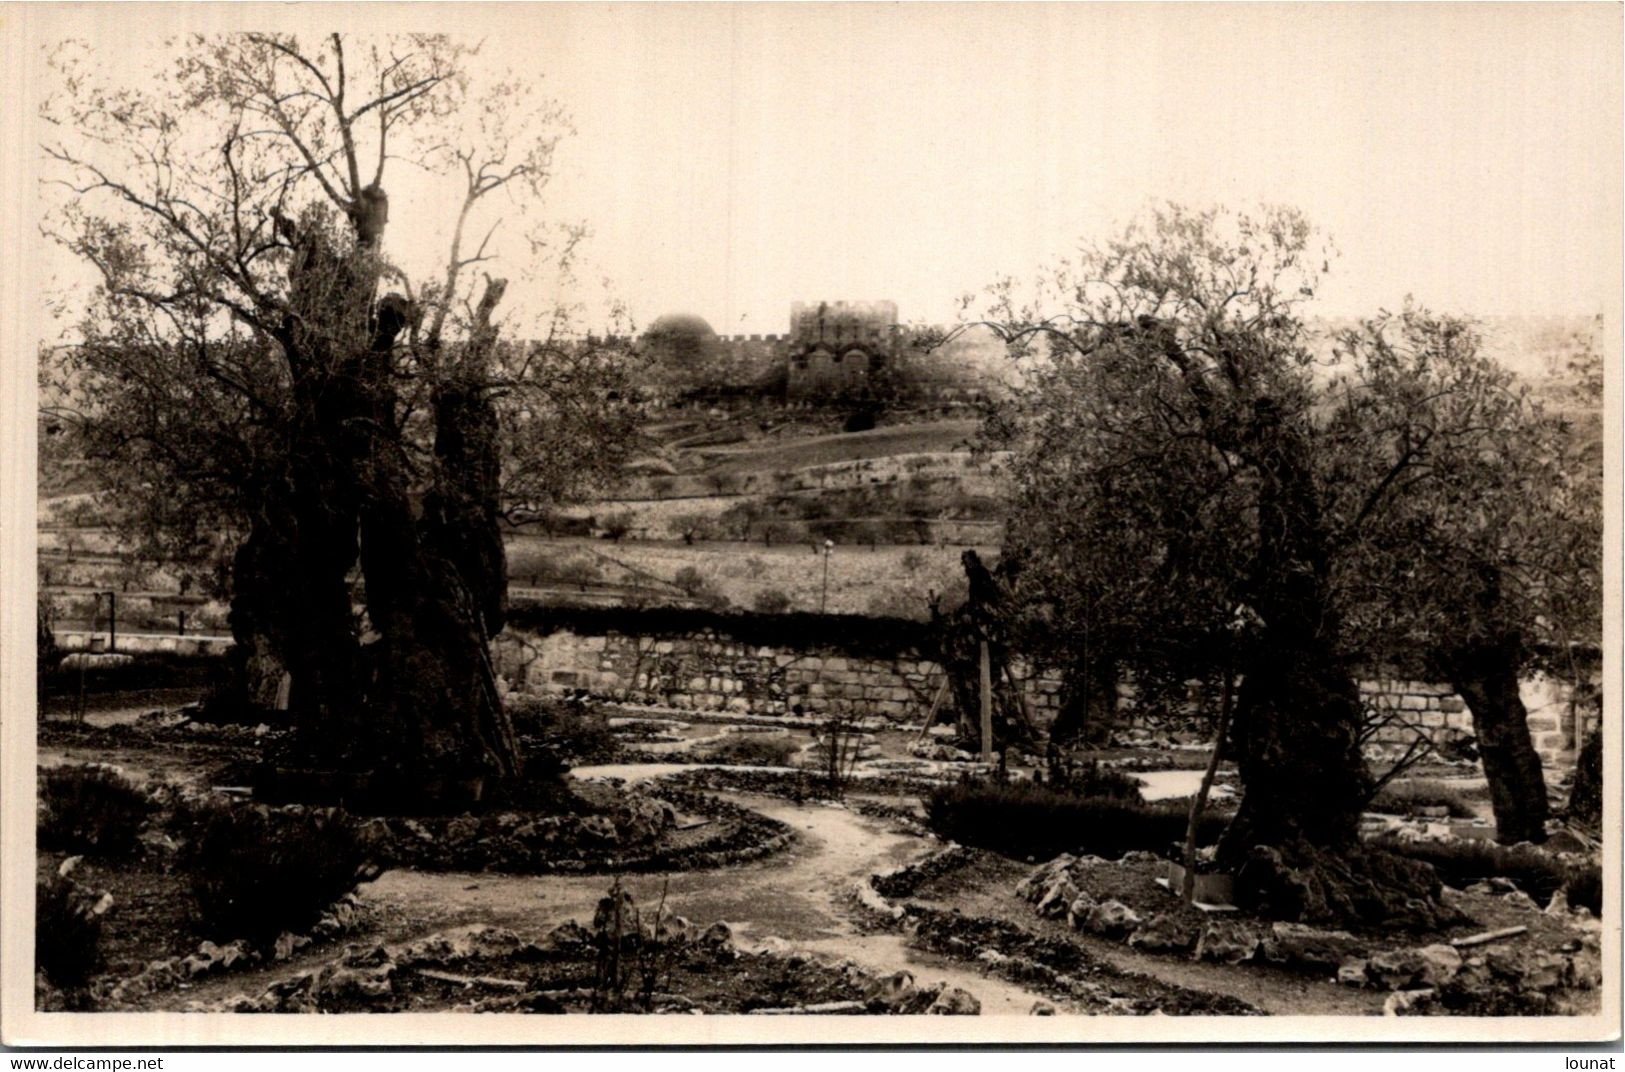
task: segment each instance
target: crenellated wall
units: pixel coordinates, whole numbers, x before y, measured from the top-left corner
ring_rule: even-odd
[[[896,303],[888,301],[793,302],[788,333],[716,335],[700,318],[678,315],[657,321],[643,339],[656,359],[649,388],[676,398],[783,389],[783,400],[793,405],[864,397],[876,391],[897,392],[914,399],[975,400],[1004,374],[1004,346],[990,331],[945,325],[900,324]]]

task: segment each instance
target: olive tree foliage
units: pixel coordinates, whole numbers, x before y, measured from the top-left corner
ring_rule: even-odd
[[[1206,430],[1242,421],[1250,391],[1305,418],[1312,399],[1307,342],[1295,311],[1317,281],[1304,222],[1287,212],[1231,221],[1169,205],[1101,247],[1090,247],[1045,273],[1029,295],[1008,279],[995,286],[992,318],[1024,376],[1011,403],[995,411],[989,428],[993,442],[1019,450],[1005,557],[1017,569],[1028,610],[1024,643],[1040,661],[1063,670],[1069,702],[1059,729],[1063,735],[1100,729],[1095,720],[1108,717],[1122,671],[1132,670],[1140,707],[1183,703],[1189,682],[1234,673],[1256,621],[1247,600],[1248,564],[1255,552],[1257,475],[1231,445],[1215,446]],[[1260,353],[1219,355],[1214,334],[1245,332]],[[1171,360],[1167,330],[1198,332]],[[1230,248],[1219,248],[1224,225],[1233,225]]]
[[[509,280],[490,274],[496,263],[568,277],[583,230],[551,224],[539,211],[566,123],[557,106],[514,79],[479,82],[472,48],[444,34],[361,39],[250,33],[191,37],[167,44],[168,67],[145,73],[139,85],[109,83],[87,50],[68,44],[52,58],[62,84],[44,108],[54,201],[48,231],[98,276],[75,340],[46,363],[47,420],[98,464],[128,521],[172,556],[230,547],[234,632],[259,680],[290,671],[298,721],[334,760],[478,780],[516,772],[512,734],[495,693],[485,644],[501,626],[505,572],[498,519],[506,511],[538,509],[612,471],[630,432],[623,355],[576,341],[574,307],[524,307],[542,282],[522,278],[521,320],[507,339],[498,318]],[[418,214],[392,221],[386,183],[407,166],[447,196],[441,255],[393,258],[386,234],[414,253],[437,238],[436,220]],[[349,577],[359,570],[366,615],[355,620]]]
[[[1321,458],[1326,486],[1361,490],[1341,498],[1334,587],[1346,621],[1349,645],[1367,661],[1448,683],[1470,706],[1502,841],[1544,840],[1548,807],[1546,787],[1519,691],[1519,678],[1540,669],[1583,689],[1601,630],[1602,468],[1581,428],[1546,409],[1517,377],[1486,355],[1481,331],[1470,321],[1410,307],[1368,321],[1338,338],[1339,371],[1330,384]],[[1593,391],[1600,410],[1600,380],[1584,375],[1579,390]]]
[[[1047,636],[1052,659],[1106,659],[1148,682],[1210,677],[1237,682],[1228,735],[1245,793],[1219,848],[1220,862],[1238,871],[1238,897],[1261,911],[1297,919],[1407,918],[1428,923],[1443,914],[1434,878],[1403,861],[1362,851],[1356,826],[1372,785],[1360,747],[1363,713],[1334,571],[1345,497],[1367,489],[1331,485],[1322,478],[1316,351],[1300,310],[1313,297],[1328,257],[1301,214],[1271,207],[1250,215],[1168,207],[1045,273],[1034,295],[1020,299],[1012,282],[996,286],[991,320],[1028,373],[1028,387],[994,428],[1016,453],[1017,505],[1008,532],[1019,589]]]

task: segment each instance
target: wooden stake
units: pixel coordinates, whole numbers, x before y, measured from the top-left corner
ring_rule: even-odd
[[[925,738],[934,724],[938,713],[948,691],[948,680],[945,673],[942,682],[940,682],[921,730],[915,741],[917,743]]]
[[[1528,928],[1524,925],[1519,925],[1452,940],[1449,945],[1459,949],[1471,947],[1517,936],[1526,932]]]
[[[490,976],[470,976],[419,967],[415,973],[422,977],[465,987],[477,986],[518,991],[526,990],[527,985],[524,981]]]

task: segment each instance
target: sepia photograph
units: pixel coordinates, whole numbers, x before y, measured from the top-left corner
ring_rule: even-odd
[[[38,4],[0,4],[5,119],[0,290],[3,360],[3,1032],[6,1045],[414,1045],[1603,1041],[1620,1038],[1620,620],[1621,8],[1616,4]]]

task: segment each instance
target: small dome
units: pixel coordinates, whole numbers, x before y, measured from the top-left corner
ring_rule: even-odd
[[[696,341],[709,341],[716,338],[716,334],[707,321],[696,315],[684,313],[670,313],[655,319],[646,330],[645,335],[652,338],[669,339],[690,339]]]

